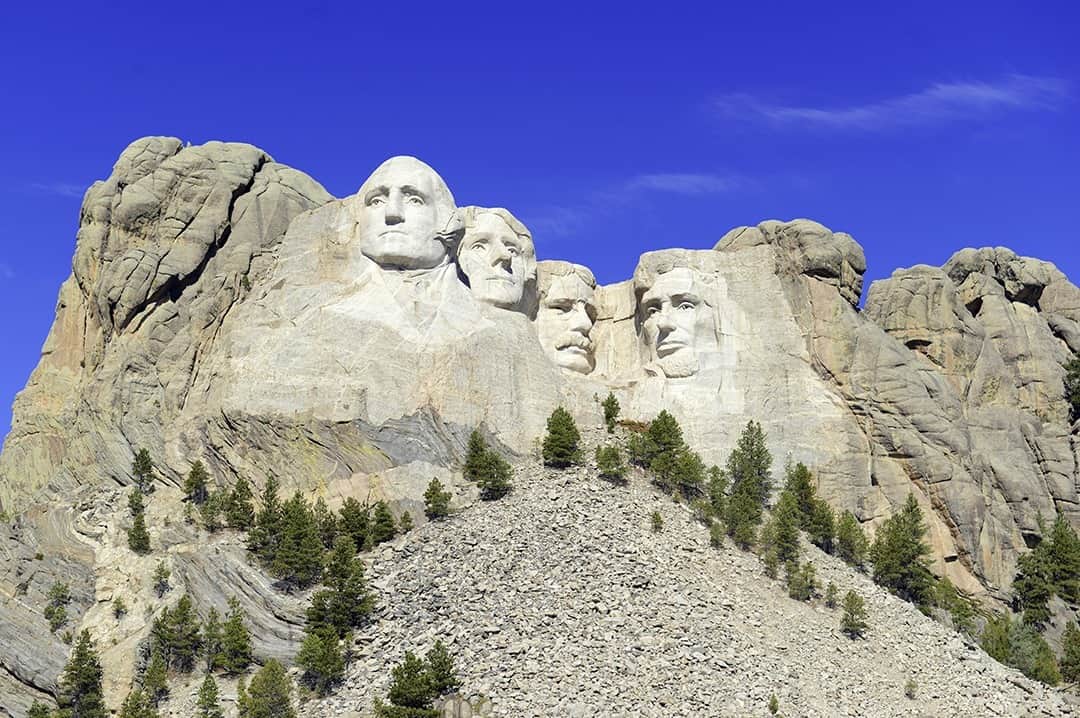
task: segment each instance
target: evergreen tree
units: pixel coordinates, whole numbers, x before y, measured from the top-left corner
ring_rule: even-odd
[[[888,518],[879,529],[870,550],[874,581],[883,586],[899,597],[920,606],[925,606],[929,603],[933,580],[927,561],[930,551],[923,539],[926,529],[921,511],[913,494],[909,494],[900,512]]]
[[[133,459],[132,471],[135,483],[138,489],[144,494],[150,493],[153,489],[153,467],[151,458],[148,450],[144,448],[140,448]]]
[[[663,528],[663,520],[659,511],[653,511],[650,518],[651,526],[653,533],[659,533]]]
[[[279,486],[277,479],[271,475],[268,479],[261,496],[261,505],[248,536],[248,548],[267,564],[273,561],[279,544],[283,521],[283,508],[278,496]]]
[[[374,598],[367,589],[363,563],[356,555],[355,545],[346,534],[338,537],[328,557],[324,574],[324,588],[316,593],[307,612],[308,632],[331,632],[335,638],[343,637],[352,629],[363,624],[374,608]]]
[[[812,563],[808,562],[800,567],[794,560],[786,564],[786,580],[789,596],[797,600],[808,601],[817,593],[817,582],[815,576],[815,569]]]
[[[322,572],[323,544],[311,509],[301,493],[297,492],[281,506],[280,535],[276,550],[270,563],[270,569],[287,588],[306,588],[318,580]]]
[[[144,513],[140,512],[135,514],[132,527],[127,530],[128,544],[130,549],[138,554],[144,555],[150,552],[150,538],[145,524]]]
[[[708,474],[707,495],[713,516],[723,519],[726,514],[726,507],[728,487],[728,478],[718,466],[712,465],[709,470]]]
[[[430,520],[434,521],[446,517],[449,513],[449,503],[451,499],[451,495],[437,478],[432,478],[424,494],[425,508],[424,507],[425,516]]]
[[[77,640],[59,681],[58,702],[62,715],[74,718],[107,718],[109,713],[105,706],[102,689],[102,669],[95,645],[88,630],[83,630]]]
[[[332,633],[316,633],[307,634],[296,657],[296,664],[303,669],[302,681],[320,696],[327,696],[336,684],[340,682],[344,676],[345,665],[338,637]]]
[[[511,467],[502,457],[493,451],[488,451],[484,467],[478,481],[482,500],[496,500],[503,497],[510,491]]]
[[[436,696],[428,668],[422,660],[410,652],[406,651],[403,661],[392,669],[392,682],[388,692],[388,698],[392,705],[416,709],[430,709],[431,702]]]
[[[113,601],[112,605],[114,618],[120,620],[128,611],[127,607],[121,596],[116,596]]]
[[[453,659],[446,646],[441,640],[437,640],[432,648],[425,657],[432,692],[435,697],[446,695],[455,691],[461,687],[461,681],[457,674]]]
[[[559,405],[553,412],[547,421],[547,432],[543,440],[542,453],[545,465],[560,468],[581,463],[580,434],[572,417],[563,407]]]
[[[229,494],[225,506],[226,522],[230,528],[247,531],[253,527],[255,520],[255,513],[253,503],[253,495],[250,485],[246,479],[241,477],[236,482]]]
[[[487,446],[479,431],[474,429],[471,433],[468,441],[465,464],[463,470],[464,477],[470,481],[479,483],[486,472],[488,453]]]
[[[214,533],[222,527],[222,518],[228,498],[224,493],[219,491],[208,495],[205,501],[199,505],[199,511],[204,526],[210,533]],[[190,504],[186,507],[190,510]]]
[[[119,718],[157,718],[158,714],[154,706],[141,687],[135,687],[128,694],[123,703],[119,714]]]
[[[394,518],[387,503],[381,500],[374,505],[371,533],[372,543],[376,545],[392,540],[397,534],[397,523]]]
[[[597,446],[595,453],[595,457],[600,475],[605,478],[616,481],[622,480],[625,476],[626,468],[623,462],[621,454],[616,446]]]
[[[145,508],[144,494],[139,488],[138,486],[135,486],[129,495],[128,502],[129,511],[133,517],[144,512]]]
[[[950,579],[944,577],[937,581],[934,590],[934,603],[940,608],[949,612],[954,629],[963,633],[970,634],[974,627],[973,623],[974,613],[971,603],[959,593]]]
[[[171,588],[169,581],[171,574],[164,561],[158,561],[153,574],[153,588],[159,599]]]
[[[209,476],[202,462],[197,460],[191,467],[187,476],[184,486],[184,492],[187,499],[196,504],[201,504],[205,502],[209,496],[208,482]]]
[[[1066,681],[1071,683],[1080,682],[1080,632],[1075,621],[1070,621],[1066,626],[1062,642],[1062,657],[1060,663],[1060,669],[1061,677]]]
[[[826,590],[824,597],[824,603],[827,608],[836,608],[838,597],[838,588],[836,584],[830,581]]]
[[[230,674],[239,674],[246,670],[252,661],[252,642],[250,633],[246,625],[245,615],[239,601],[232,596],[229,600],[229,612],[222,627],[222,643],[218,665]]]
[[[180,672],[189,672],[193,670],[200,651],[202,639],[200,631],[200,624],[190,597],[186,595],[181,597],[174,608],[168,612],[168,621],[170,628],[170,642],[165,652],[168,657],[169,665]]]
[[[684,446],[675,453],[675,459],[669,479],[672,490],[687,499],[700,495],[704,489],[706,470],[705,465],[698,454]]]
[[[220,619],[220,615],[216,608],[211,607],[202,628],[202,648],[206,663],[206,672],[211,672],[219,666],[221,653],[223,648],[223,629]]]
[[[1013,582],[1013,593],[1023,610],[1023,622],[1040,629],[1050,618],[1049,600],[1053,594],[1054,584],[1054,574],[1051,556],[1051,545],[1045,540],[1029,552],[1019,557],[1017,564],[1018,570]]]
[[[240,718],[296,718],[296,712],[292,702],[292,683],[283,665],[275,659],[270,659],[254,676],[245,691],[245,698],[241,706]]]
[[[634,433],[628,438],[627,445],[628,460],[632,464],[643,467],[648,466],[646,440],[643,434]]]
[[[653,462],[660,458],[661,463],[673,462],[675,454],[684,446],[684,442],[681,428],[675,418],[667,410],[662,410],[650,424],[644,435],[644,461],[654,473]]]
[[[142,687],[148,700],[152,702],[155,708],[168,693],[167,680],[167,671],[166,662],[160,649],[156,647],[152,650],[150,662],[145,670],[142,680]]]
[[[1009,654],[1006,663],[1016,668],[1028,677],[1052,686],[1060,682],[1061,677],[1054,654],[1044,638],[1028,625],[1016,620],[1010,624],[1009,631]]]
[[[602,403],[606,428],[608,433],[613,433],[616,421],[620,411],[620,405],[613,393],[609,393]]]
[[[836,531],[836,547],[837,555],[847,563],[858,568],[863,568],[868,551],[868,541],[856,517],[849,511],[845,511],[841,514]]]
[[[325,549],[330,549],[333,545],[337,535],[338,529],[338,522],[336,517],[330,510],[322,497],[318,497],[313,506],[312,510],[315,522],[322,544]]]
[[[1051,530],[1050,543],[1050,561],[1052,569],[1052,579],[1055,592],[1064,600],[1074,603],[1080,602],[1080,539],[1063,514],[1058,514]]]
[[[1066,396],[1072,410],[1072,418],[1080,418],[1080,356],[1074,356],[1065,366],[1066,374],[1064,383]]]
[[[208,673],[203,682],[198,693],[196,707],[197,711],[196,718],[224,718],[224,714],[220,705],[220,699],[218,686],[213,676]]]
[[[1012,621],[1008,614],[996,614],[989,619],[984,628],[980,637],[980,645],[986,653],[1000,663],[1007,663],[1009,652],[1009,634]]]
[[[411,515],[408,511],[404,511],[399,519],[399,529],[401,534],[404,534],[410,531],[415,527]]]
[[[755,543],[755,526],[760,519],[760,509],[752,495],[744,491],[730,494],[726,503],[726,514],[725,519],[728,535],[735,541],[736,545],[745,550]]]
[[[803,463],[798,463],[794,466],[788,465],[786,469],[786,478],[784,490],[792,494],[795,500],[798,511],[799,527],[804,530],[808,530],[815,504],[817,500],[815,488],[810,470]]]
[[[70,591],[67,583],[57,581],[52,584],[47,594],[48,602],[43,612],[50,625],[50,630],[54,633],[66,623],[68,618],[66,608],[71,601]]]
[[[848,591],[843,600],[842,606],[843,610],[840,627],[841,631],[853,639],[862,636],[868,628],[866,611],[863,599],[855,591]]]
[[[811,542],[827,553],[833,553],[835,536],[835,518],[832,510],[828,503],[823,500],[818,499],[814,501],[812,511],[808,523],[805,527]]]
[[[770,521],[770,536],[779,562],[784,564],[798,560],[799,548],[799,526],[800,514],[796,496],[786,489],[781,495]]]
[[[714,548],[718,548],[722,547],[725,533],[721,524],[710,519],[709,523],[710,545]]]
[[[731,483],[729,504],[739,499],[739,512],[753,527],[761,522],[761,516],[771,490],[771,477],[770,472],[772,457],[767,448],[764,432],[758,422],[750,421],[742,432],[735,447],[729,456],[726,473]]]
[[[350,536],[357,550],[362,551],[367,550],[372,545],[370,508],[367,504],[362,505],[359,501],[352,497],[347,497],[339,511],[339,527],[340,531]]]
[[[47,705],[35,699],[29,708],[26,718],[50,718],[53,714]]]

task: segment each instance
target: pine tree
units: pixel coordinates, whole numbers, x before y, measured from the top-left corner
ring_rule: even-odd
[[[330,510],[322,497],[318,497],[313,506],[312,512],[319,535],[324,548],[329,549],[333,546],[338,530],[338,522],[336,517]]]
[[[324,574],[324,588],[316,593],[307,612],[308,632],[332,632],[335,638],[344,637],[350,630],[363,624],[374,608],[374,598],[367,588],[363,563],[356,555],[355,545],[346,534],[338,537],[328,557]]]
[[[240,603],[235,597],[230,597],[229,602],[229,612],[222,627],[222,644],[218,665],[230,674],[238,674],[244,672],[252,662],[252,642],[250,633],[246,625],[246,618]]]
[[[608,433],[613,433],[616,421],[620,411],[620,405],[613,393],[609,393],[602,403],[606,428]]]
[[[827,553],[833,553],[835,546],[835,516],[829,504],[823,500],[815,499],[808,523],[805,527],[811,542]]]
[[[1080,632],[1075,621],[1070,621],[1066,626],[1062,642],[1062,657],[1060,663],[1060,672],[1063,679],[1068,682],[1073,683],[1080,681]]]
[[[1052,579],[1055,592],[1064,600],[1074,603],[1080,602],[1080,539],[1063,514],[1058,514],[1051,530],[1050,543],[1050,561],[1052,569]]]
[[[836,532],[836,547],[837,555],[847,563],[858,568],[863,568],[868,551],[868,541],[856,517],[849,511],[845,511],[841,513]]]
[[[826,590],[824,597],[824,603],[827,608],[836,608],[838,597],[838,588],[836,584],[830,581]]]
[[[705,465],[698,454],[683,446],[675,453],[675,459],[670,476],[671,490],[686,499],[690,499],[703,493],[706,473]]]
[[[873,580],[899,597],[920,606],[928,605],[934,580],[926,560],[931,551],[923,539],[926,529],[920,509],[914,495],[909,493],[906,501],[900,512],[887,519],[878,531],[870,551],[873,567]]]
[[[798,511],[799,527],[804,530],[808,530],[817,497],[812,475],[809,469],[800,462],[794,466],[788,465],[786,469],[786,478],[784,491],[791,493],[795,500]]]
[[[135,486],[129,495],[128,502],[129,511],[133,517],[144,512],[145,508],[144,494],[139,488],[138,486]]]
[[[1022,607],[1024,623],[1040,629],[1050,618],[1049,602],[1054,590],[1054,574],[1051,555],[1051,544],[1045,540],[1029,552],[1019,557],[1017,564],[1017,573],[1013,582],[1013,592]]]
[[[223,492],[219,491],[208,495],[206,499],[199,507],[199,512],[204,526],[210,533],[214,533],[222,527],[222,518],[228,498]],[[190,510],[190,504],[186,507]]]
[[[786,564],[786,581],[790,598],[803,601],[809,601],[816,594],[818,585],[815,576],[815,569],[812,563],[808,562],[801,566],[794,560]]]
[[[781,495],[770,522],[772,544],[776,552],[777,560],[781,563],[786,563],[798,560],[799,548],[799,524],[800,514],[796,496],[790,492],[785,490]]]
[[[543,440],[542,453],[545,465],[560,468],[581,463],[580,435],[572,416],[560,405],[553,412],[547,421],[547,432]]]
[[[392,669],[392,682],[388,692],[388,698],[392,705],[418,709],[430,709],[430,704],[435,695],[429,670],[422,660],[410,652],[406,651],[402,662]]]
[[[218,686],[213,676],[208,673],[203,682],[198,693],[196,707],[197,711],[196,718],[225,718],[220,705],[220,699]]]
[[[26,718],[50,718],[53,714],[47,705],[35,699],[28,710]]]
[[[595,453],[595,458],[600,475],[605,478],[615,481],[619,481],[624,478],[626,470],[621,454],[616,446],[597,446]]]
[[[148,700],[152,702],[155,708],[168,693],[167,680],[167,671],[166,662],[160,649],[154,648],[151,654],[151,659],[143,675],[142,682],[142,687]]]
[[[744,429],[729,457],[726,472],[731,484],[729,504],[740,498],[740,511],[753,527],[761,522],[761,516],[771,490],[771,479],[770,470],[773,459],[766,446],[765,434],[760,424],[751,420]]]
[[[144,448],[140,448],[133,459],[132,471],[135,483],[138,489],[144,494],[150,493],[153,489],[153,467],[151,458],[148,450]]]
[[[853,639],[862,636],[868,628],[866,611],[863,599],[855,591],[848,591],[843,600],[842,606],[843,610],[840,627],[841,631]]]
[[[220,619],[220,615],[216,608],[211,607],[202,628],[202,648],[206,663],[206,671],[211,672],[219,666],[223,643],[223,629]]]
[[[171,574],[164,561],[159,561],[156,565],[153,575],[153,588],[159,599],[171,588],[169,581]]]
[[[138,554],[144,555],[150,552],[150,538],[145,524],[144,513],[140,512],[135,514],[132,527],[127,530],[128,544],[130,549]]]
[[[281,507],[280,534],[277,547],[269,566],[271,570],[287,588],[307,588],[321,577],[323,554],[323,544],[311,509],[301,494],[297,492]]]
[[[303,682],[320,696],[328,695],[336,684],[340,682],[344,676],[345,666],[338,637],[330,633],[316,633],[307,634],[296,657],[296,664],[304,670],[302,677]]]
[[[174,608],[168,614],[167,620],[170,626],[170,643],[166,652],[170,666],[181,672],[189,672],[193,670],[200,651],[202,640],[199,621],[192,602],[189,596],[183,595]]]
[[[253,503],[253,495],[250,485],[247,480],[241,477],[237,481],[230,492],[225,506],[226,522],[230,528],[241,530],[249,530],[253,527],[255,520],[255,513]]]
[[[292,702],[292,683],[283,665],[275,659],[270,659],[253,677],[245,692],[245,696],[240,713],[240,718],[296,718],[296,712]]]
[[[113,601],[112,606],[114,618],[120,620],[128,611],[127,607],[121,596],[116,596]]]
[[[397,534],[397,524],[393,516],[387,503],[380,500],[374,505],[371,533],[372,543],[376,545],[392,540]]]
[[[722,519],[726,516],[726,509],[728,486],[728,478],[718,466],[712,465],[708,472],[707,495],[713,516]]]
[[[97,651],[89,630],[83,630],[77,640],[59,681],[58,704],[63,714],[72,718],[106,718],[109,714],[104,702],[102,688],[103,673]]]
[[[457,674],[453,659],[444,643],[440,640],[436,640],[435,644],[425,657],[432,692],[436,697],[450,694],[462,686],[461,681]]]
[[[1074,357],[1069,361],[1065,365],[1066,374],[1064,384],[1066,396],[1072,410],[1072,418],[1080,418],[1080,355]]]
[[[1032,627],[1018,621],[1012,623],[1009,628],[1009,653],[1006,663],[1016,668],[1028,677],[1052,686],[1060,682],[1061,677],[1053,651],[1042,636],[1037,633]]]
[[[1007,663],[1009,652],[1009,634],[1012,622],[1008,614],[996,614],[989,619],[984,628],[980,637],[980,645],[986,653],[1000,663]]]
[[[656,471],[652,463],[660,457],[661,462],[673,461],[675,454],[684,446],[684,442],[681,428],[675,418],[667,410],[662,410],[650,424],[644,435],[644,455],[645,462],[652,471]]]
[[[71,601],[70,590],[67,583],[57,581],[52,584],[47,594],[48,602],[43,612],[44,616],[49,622],[50,630],[54,633],[66,623],[68,618],[66,608]]]
[[[196,504],[201,504],[205,502],[209,495],[208,482],[209,476],[202,462],[197,460],[192,465],[187,476],[184,486],[184,492],[187,499]]]
[[[654,533],[658,533],[662,531],[663,527],[663,520],[659,511],[653,511],[650,517],[651,528]]]
[[[486,471],[488,452],[487,446],[479,431],[474,429],[471,433],[468,442],[463,474],[467,480],[479,483],[482,476]]]
[[[499,455],[493,451],[487,451],[481,472],[477,482],[480,489],[481,499],[489,501],[501,498],[510,492],[511,466]]]
[[[760,519],[760,509],[752,495],[744,491],[729,496],[726,505],[726,512],[725,521],[728,535],[735,541],[736,545],[745,550],[755,543],[755,525]]]
[[[359,551],[367,550],[372,545],[371,536],[371,523],[370,508],[367,504],[361,505],[354,497],[347,497],[339,511],[340,520],[339,525],[340,531],[350,536]]]
[[[157,718],[157,712],[149,698],[146,696],[141,687],[136,687],[129,692],[123,703],[119,714],[119,718]]]
[[[410,531],[414,528],[414,523],[409,512],[408,511],[404,511],[399,519],[399,529],[401,534],[404,534]]]
[[[451,499],[451,494],[445,490],[443,484],[436,478],[432,478],[424,494],[425,508],[424,507],[425,516],[430,520],[434,521],[446,517],[449,513],[449,503]]]
[[[261,497],[261,507],[255,517],[254,524],[248,535],[248,548],[260,558],[264,563],[271,563],[276,555],[282,529],[283,517],[283,508],[278,496],[279,486],[277,479],[272,476],[268,478]]]

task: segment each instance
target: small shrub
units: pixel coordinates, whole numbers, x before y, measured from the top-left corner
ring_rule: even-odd
[[[581,452],[579,446],[580,434],[572,417],[569,412],[560,406],[555,409],[547,421],[547,432],[543,440],[542,453],[545,465],[560,468],[581,463]]]
[[[654,533],[659,533],[663,528],[663,520],[661,515],[658,510],[651,513],[651,528]]]
[[[862,598],[853,590],[847,592],[843,600],[843,612],[840,625],[841,631],[853,639],[862,636],[868,628],[865,604]]]
[[[614,429],[620,410],[619,402],[613,393],[609,392],[608,396],[604,400],[602,404],[606,428],[608,433],[613,433]]]
[[[595,454],[595,458],[601,476],[610,480],[619,481],[623,479],[625,475],[626,469],[621,453],[616,446],[597,446]]]
[[[916,681],[912,678],[908,678],[905,684],[904,689],[904,695],[909,699],[914,699],[916,695],[917,687]]]
[[[446,517],[449,513],[449,504],[451,499],[451,495],[437,478],[432,478],[424,494],[425,507],[424,508],[425,516],[430,520],[435,521]]]
[[[121,596],[118,596],[113,599],[112,608],[113,614],[115,619],[119,620],[126,614],[128,610],[126,605]]]
[[[774,693],[770,697],[768,705],[768,710],[771,715],[777,715],[779,710],[779,702],[777,697]]]
[[[838,588],[835,583],[830,581],[826,590],[824,597],[824,602],[825,606],[831,609],[836,608],[838,599]]]
[[[711,521],[709,525],[710,541],[710,545],[715,548],[719,548],[722,547],[725,534],[723,527],[719,522]]]

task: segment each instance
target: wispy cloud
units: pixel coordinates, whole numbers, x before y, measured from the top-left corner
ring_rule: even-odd
[[[718,194],[732,191],[741,188],[745,183],[743,179],[735,175],[723,176],[712,174],[682,173],[661,173],[659,174],[644,174],[636,176],[626,183],[625,189],[629,191],[650,190],[691,195]]]
[[[937,83],[917,92],[883,99],[864,104],[833,107],[816,107],[775,104],[753,95],[728,95],[714,100],[714,107],[722,116],[738,119],[763,119],[777,128],[873,131],[885,131],[908,127],[938,125],[957,121],[977,119],[1008,111],[1055,110],[1069,98],[1069,85],[1060,78],[1014,74],[992,81]]]
[[[30,189],[36,192],[45,193],[65,197],[81,199],[86,191],[86,187],[78,184],[59,182],[34,182],[29,185]]]

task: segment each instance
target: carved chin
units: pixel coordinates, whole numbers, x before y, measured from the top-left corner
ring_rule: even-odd
[[[505,309],[514,309],[521,299],[522,293],[522,285],[501,280],[495,281],[482,280],[471,284],[471,289],[474,297],[478,300]]]
[[[418,239],[395,233],[384,237],[378,236],[361,240],[360,247],[362,253],[383,267],[411,269],[421,269],[432,268],[441,264],[446,255],[444,246],[436,240],[428,239]]]
[[[682,348],[666,356],[658,358],[657,362],[666,377],[671,378],[681,378],[690,376],[698,372],[699,366],[696,352],[690,348]]]
[[[555,352],[555,360],[557,365],[564,369],[578,373],[587,374],[593,370],[594,366],[594,361],[591,353],[577,347],[566,347]]]

